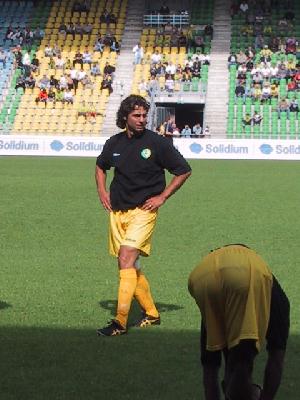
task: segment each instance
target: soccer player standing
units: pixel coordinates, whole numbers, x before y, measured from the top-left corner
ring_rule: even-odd
[[[191,168],[184,158],[169,141],[146,128],[149,105],[143,97],[136,95],[130,95],[122,101],[117,114],[117,126],[125,130],[111,137],[105,144],[102,152],[97,159],[95,175],[99,199],[103,206],[109,213],[110,218],[109,235],[109,247],[110,253],[118,258],[119,275],[120,279],[119,285],[117,309],[115,318],[105,327],[97,330],[97,335],[112,336],[126,333],[128,316],[133,296],[138,301],[143,311],[143,316],[136,326],[143,327],[160,323],[160,316],[152,297],[149,284],[139,265],[139,256],[146,256],[150,255],[151,239],[159,209],[173,193],[179,189],[191,174]],[[109,192],[106,187],[107,170],[114,167],[114,175]],[[165,169],[174,176],[166,186]]]
[[[199,307],[202,316],[201,333],[201,360],[203,368],[203,380],[206,400],[221,400],[218,379],[218,372],[221,364],[222,352],[225,360],[225,374],[222,386],[226,400],[273,400],[280,385],[289,330],[289,300],[276,279],[263,259],[254,251],[242,244],[226,245],[209,253],[192,272],[189,278],[189,291]],[[258,385],[252,385],[252,371],[255,357],[266,338],[268,358],[265,368],[263,387],[260,391]]]

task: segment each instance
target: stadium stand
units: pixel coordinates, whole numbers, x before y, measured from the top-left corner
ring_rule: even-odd
[[[33,89],[27,86],[16,90],[14,86],[17,82],[18,76],[24,73],[24,67],[17,68],[12,83],[11,91],[15,91],[16,102],[10,112],[11,134],[78,134],[99,135],[109,94],[109,88],[102,88],[103,76],[103,71],[107,64],[113,67],[118,53],[110,48],[111,38],[120,42],[124,25],[126,9],[126,2],[117,0],[113,1],[91,1],[89,9],[84,11],[74,10],[75,1],[54,1],[48,13],[44,29],[45,34],[38,48],[32,48],[29,53],[32,60],[34,53],[39,61],[39,66],[32,74],[36,83]],[[99,67],[101,74],[92,73],[94,67],[87,63],[73,63],[75,55],[78,51],[82,54],[90,54],[92,63]],[[53,87],[48,94],[46,101],[38,101],[44,80],[48,80],[52,76],[52,82],[46,84],[46,91],[49,92],[49,85]],[[71,83],[70,76],[74,64],[79,79],[78,87]],[[94,45],[100,35],[104,43],[103,52],[95,51]],[[102,15],[105,10],[110,14],[114,14],[115,21],[101,20]],[[63,84],[70,85],[70,92],[66,88],[64,98],[58,89]],[[75,28],[75,32],[69,33],[63,31],[63,27],[69,27],[72,23]],[[50,48],[53,53],[52,59],[46,51]],[[41,22],[41,15],[38,13],[36,21]],[[26,50],[22,48],[23,57]]]
[[[15,56],[17,50],[17,46],[22,46],[24,53],[26,49],[33,54],[40,41],[42,33],[41,28],[48,17],[49,5],[39,5],[35,7],[32,2],[2,1],[0,3],[1,10],[0,23],[0,46],[3,60],[0,64],[1,71],[0,84],[0,133],[9,133],[14,121],[19,104],[21,100],[22,92],[15,89],[16,82],[21,71],[16,69]]]
[[[91,0],[85,3],[73,0],[33,1],[14,1],[0,0],[1,12],[0,23],[0,134],[98,135],[115,133],[115,114],[121,98],[130,93],[138,93],[147,97],[154,102],[150,115],[151,127],[155,126],[155,101],[153,94],[179,102],[197,102],[204,105],[204,124],[209,124],[212,137],[245,138],[298,138],[300,128],[299,95],[300,25],[300,3],[294,0],[284,1],[261,14],[259,7],[246,15],[239,9],[240,1],[205,0],[188,2],[190,9],[178,9],[179,1],[169,2],[171,16],[163,15],[167,22],[162,24],[157,10],[145,9],[145,2],[138,0]],[[262,61],[275,70],[283,64],[290,72],[288,76],[264,76],[260,83],[254,72],[262,66]],[[132,47],[139,41],[144,51],[144,60],[132,67],[133,58]],[[200,71],[185,71],[185,66],[193,64],[197,55],[200,59]],[[226,66],[230,42],[230,51],[240,60]],[[53,90],[46,94],[41,89],[50,78]],[[107,62],[113,69],[104,80],[103,72]],[[121,45],[121,51],[111,48],[111,38]],[[243,57],[252,58],[244,71]],[[62,94],[58,86],[67,86],[71,89]],[[89,5],[85,10],[79,10],[80,4]],[[154,7],[161,3],[153,1],[147,3]],[[91,58],[82,64],[81,56]],[[278,50],[274,50],[277,37],[279,41]],[[161,64],[153,61],[158,54]],[[227,22],[227,15],[231,23],[231,29]],[[103,43],[108,38],[109,45]],[[112,14],[113,19],[106,18]]]
[[[300,129],[300,115],[299,111],[300,101],[299,69],[300,65],[299,42],[300,36],[299,13],[300,7],[299,2],[290,1],[288,8],[286,2],[279,3],[271,8],[265,7],[263,1],[261,5],[254,9],[250,7],[245,16],[238,8],[238,4],[233,3],[231,53],[228,58],[229,80],[229,92],[227,134],[227,138],[268,138],[295,139],[299,137]]]
[[[180,12],[173,9],[168,16],[164,15],[165,23],[161,25],[159,13],[153,13],[151,20],[145,23],[140,36],[140,44],[144,51],[144,57],[143,62],[136,64],[135,68],[132,86],[132,92],[145,96],[154,102],[162,96],[179,99],[184,98],[188,102],[189,96],[194,96],[196,101],[203,102],[206,90],[210,60],[209,56],[213,31],[212,25],[213,15],[213,2],[204,1],[192,2],[192,8]],[[161,121],[156,121],[156,126],[151,126],[152,128],[160,126]],[[180,19],[183,14],[184,19]]]

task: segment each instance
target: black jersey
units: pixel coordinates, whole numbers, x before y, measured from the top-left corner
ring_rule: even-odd
[[[191,169],[188,163],[175,147],[167,140],[156,133],[146,129],[142,134],[132,136],[130,139],[125,132],[118,133],[106,141],[102,152],[98,157],[96,163],[98,167],[105,171],[114,166],[114,176],[110,188],[110,199],[113,210],[125,210],[132,209],[143,204],[150,197],[160,194],[166,188],[165,170],[176,176],[184,174],[190,171]]]

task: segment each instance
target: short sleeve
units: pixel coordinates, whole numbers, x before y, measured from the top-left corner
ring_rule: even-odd
[[[105,171],[110,169],[112,165],[111,164],[111,139],[110,139],[106,141],[103,147],[103,149],[101,153],[97,158],[96,161],[96,165],[101,169]]]
[[[159,164],[170,173],[177,176],[187,173],[191,171],[191,167],[182,155],[174,146],[171,140],[163,137],[160,137],[158,152]]]

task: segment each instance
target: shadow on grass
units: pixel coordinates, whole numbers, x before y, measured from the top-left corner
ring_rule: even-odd
[[[93,328],[84,330],[40,328],[0,327],[1,381],[0,398],[4,400],[97,400],[137,400],[141,399],[146,400],[203,400],[198,349],[198,332],[189,330],[168,330],[161,326],[143,329],[131,329],[128,335],[111,338],[97,337]],[[281,388],[276,400],[295,400],[299,398],[300,384],[298,377],[300,340],[298,336],[291,336],[286,364],[285,375]],[[260,355],[257,361],[257,373],[261,374],[265,355]]]
[[[12,307],[10,304],[3,301],[0,301],[0,310],[6,309],[7,308]]]
[[[117,306],[117,301],[115,300],[105,300],[103,301],[99,301],[99,303],[100,307],[106,310],[110,311],[112,317],[116,316],[115,315],[116,310]],[[164,313],[170,311],[176,311],[182,309],[183,309],[183,307],[178,305],[156,302],[156,306],[160,313]],[[140,317],[141,311],[139,306],[135,299],[132,303],[130,316],[132,317],[130,318],[136,318]]]

